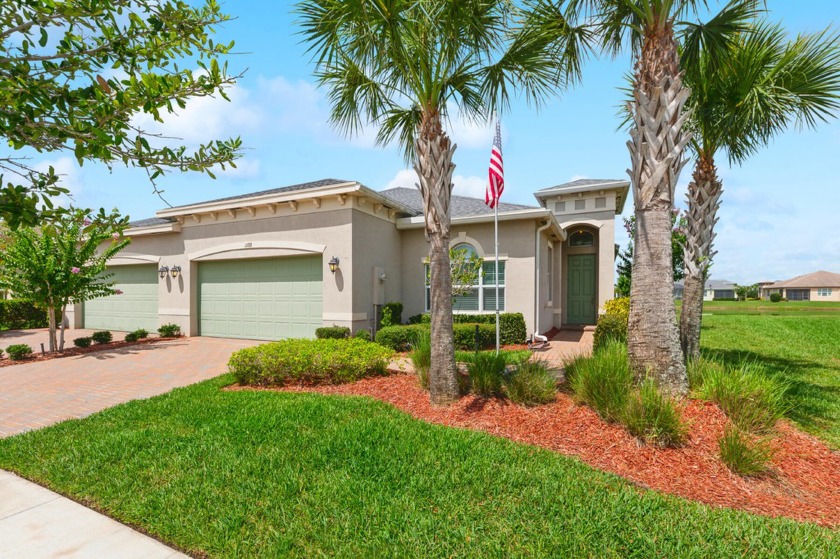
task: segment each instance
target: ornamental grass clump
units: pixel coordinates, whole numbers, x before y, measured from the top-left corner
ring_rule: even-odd
[[[228,368],[239,384],[261,386],[293,384],[338,384],[355,381],[369,376],[385,374],[393,352],[377,344],[354,338],[344,339],[288,339],[239,350],[230,357]]]
[[[504,356],[493,352],[482,352],[476,354],[472,360],[467,366],[468,368],[471,391],[476,394],[484,397],[499,396],[503,394],[503,386],[505,379],[505,373],[507,364]]]
[[[747,363],[726,369],[719,367],[711,367],[706,370],[699,393],[704,398],[715,402],[740,429],[754,433],[767,433],[773,430],[777,421],[784,415],[788,408],[786,400],[787,387],[768,376],[766,370],[757,363]]]
[[[431,364],[431,338],[429,330],[418,330],[415,335],[409,355],[412,362],[420,384],[423,389],[429,390],[429,371]]]
[[[547,367],[546,363],[539,361],[522,363],[512,375],[504,380],[504,392],[511,401],[526,406],[536,406],[550,403],[555,400],[557,392],[557,380],[554,373]]]
[[[757,476],[765,473],[769,470],[769,466],[772,455],[772,451],[766,439],[759,439],[744,432],[732,425],[728,425],[719,441],[719,449],[721,458],[725,464],[732,472],[745,477]]]
[[[621,416],[621,422],[631,434],[648,443],[662,448],[679,446],[685,441],[688,431],[686,424],[682,419],[681,409],[674,400],[664,395],[658,388],[654,380],[649,378],[643,381],[641,385],[630,392],[625,408]]]
[[[634,376],[630,368],[626,346],[620,342],[608,341],[603,347],[593,353],[590,357],[578,358],[568,365],[566,369],[568,382],[576,400],[591,407],[606,421],[615,422],[620,420],[628,399]]]

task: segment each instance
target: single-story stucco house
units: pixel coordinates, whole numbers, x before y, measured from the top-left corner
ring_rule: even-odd
[[[782,297],[792,301],[835,301],[840,302],[840,274],[826,271],[819,271],[795,277],[791,279],[769,283],[763,283],[760,287],[760,298],[768,300],[772,293],[779,293]]]
[[[725,299],[736,299],[736,284],[728,280],[707,280],[704,289],[704,300],[709,301]]]
[[[404,303],[404,318],[429,310],[425,268],[428,253],[419,191],[403,187],[377,192],[355,181],[328,179],[164,209],[153,218],[133,222],[126,232],[132,243],[109,264],[120,294],[75,305],[68,317],[70,326],[112,330],[155,329],[162,323],[177,323],[187,335],[269,339],[312,336],[320,325],[348,326],[354,331],[373,328],[379,306],[395,300]],[[628,194],[629,182],[616,180],[579,180],[535,192],[538,205],[499,204],[500,267],[500,307],[505,311],[523,313],[530,334],[565,325],[593,325],[607,300],[613,297],[615,216],[621,213]],[[452,196],[451,247],[466,247],[485,260],[484,272],[470,294],[455,301],[455,312],[492,313],[495,307],[493,266],[494,242],[493,211],[480,199]]]

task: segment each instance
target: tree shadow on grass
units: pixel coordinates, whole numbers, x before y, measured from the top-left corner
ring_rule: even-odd
[[[840,364],[823,363],[799,359],[787,359],[744,350],[710,349],[702,349],[703,357],[718,361],[729,366],[737,366],[744,363],[754,362],[763,365],[771,377],[786,384],[791,407],[785,415],[812,432],[825,431],[836,431],[838,427],[838,402],[840,402],[840,386],[827,386],[813,381],[814,374],[824,375],[829,374],[840,376]]]

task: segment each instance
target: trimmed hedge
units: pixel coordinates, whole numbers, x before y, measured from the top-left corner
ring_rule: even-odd
[[[782,297],[780,293],[771,293],[769,297],[771,302],[777,303],[782,301]]]
[[[94,343],[99,345],[104,344],[110,343],[113,339],[112,332],[105,330],[103,331],[97,331],[92,334],[91,337]]]
[[[292,383],[323,384],[336,384],[355,381],[368,376],[385,374],[392,352],[380,345],[355,338],[343,339],[288,339],[239,350],[232,355],[228,364],[229,370],[240,384],[264,386]]]
[[[80,337],[74,339],[73,342],[75,347],[84,348],[90,347],[93,341],[91,337]]]
[[[371,333],[369,330],[365,329],[361,329],[357,331],[353,334],[353,338],[357,338],[370,342],[371,340]]]
[[[10,359],[14,361],[22,360],[31,356],[32,354],[32,349],[30,345],[24,344],[15,344],[7,347],[6,351],[8,354]]]
[[[47,311],[35,308],[31,302],[14,299],[8,300],[0,300],[0,330],[21,329],[40,328],[44,328],[48,326]]]
[[[385,327],[399,325],[402,323],[402,318],[403,304],[399,302],[389,302],[382,307],[381,314],[380,326]]]
[[[139,338],[136,332],[130,332],[125,335],[124,340],[125,342],[134,343],[132,342],[136,342],[140,339]]]
[[[513,345],[526,343],[527,337],[527,330],[524,317],[521,313],[500,313],[499,323],[500,325],[500,343],[503,345]],[[488,324],[493,326],[493,344],[495,347],[495,314],[459,314],[453,314],[453,320],[455,324]],[[419,315],[422,324],[430,324],[430,319],[429,314]],[[409,323],[416,319],[416,315],[410,318]]]
[[[181,334],[181,329],[179,325],[172,323],[166,323],[168,324],[161,325],[158,329],[158,334],[162,337],[168,338],[169,337],[179,337]]]
[[[340,339],[349,338],[351,331],[349,327],[335,326],[330,327],[320,327],[315,330],[316,339]]]
[[[495,347],[495,326],[491,324],[483,324],[468,323],[464,324],[455,324],[453,328],[453,339],[456,350],[471,351],[475,349],[476,326],[479,326],[478,333],[479,349],[489,349]],[[426,332],[430,329],[428,324],[414,324],[416,325],[393,326],[380,329],[377,333],[375,339],[376,343],[397,351],[408,351],[420,332]]]

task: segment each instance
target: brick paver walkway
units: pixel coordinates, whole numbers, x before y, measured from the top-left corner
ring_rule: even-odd
[[[551,365],[560,369],[564,368],[565,363],[577,356],[591,353],[593,344],[594,327],[581,330],[562,330],[555,336],[551,340],[547,348],[537,349],[533,350],[535,358],[546,359]]]
[[[208,379],[225,372],[228,359],[233,351],[258,343],[254,341],[196,337],[129,347],[0,368],[0,438],[29,430],[43,427],[66,419],[83,417],[114,405],[135,399],[145,398],[164,393],[172,389]],[[73,338],[81,335],[79,330],[73,330]],[[5,348],[5,337],[0,344]]]

